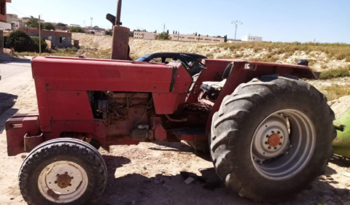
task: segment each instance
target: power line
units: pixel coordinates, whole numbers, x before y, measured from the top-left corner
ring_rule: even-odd
[[[242,22],[238,20],[234,20],[233,22],[232,20],[232,24],[235,24],[235,35],[234,40],[236,40],[237,30],[238,25],[242,25],[243,23]]]
[[[31,16],[29,15],[24,13],[16,9],[9,4],[6,5],[10,7],[13,9],[18,12],[27,17]]]

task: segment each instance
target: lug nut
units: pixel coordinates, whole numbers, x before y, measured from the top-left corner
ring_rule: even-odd
[[[266,135],[267,138],[269,138],[269,135]]]
[[[276,132],[272,131],[270,132],[274,134]]]
[[[280,134],[280,131],[277,131],[277,134]]]
[[[280,145],[282,145],[281,141],[279,144]]]
[[[284,136],[279,137],[282,139],[283,137]]]
[[[278,147],[274,147],[275,151],[277,148]]]
[[[265,142],[265,144],[268,144],[268,142]]]
[[[268,148],[269,149],[271,149],[270,145]]]

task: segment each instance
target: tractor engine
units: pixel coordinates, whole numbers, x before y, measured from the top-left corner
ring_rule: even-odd
[[[89,92],[90,101],[95,119],[102,119],[106,127],[106,137],[109,138],[121,138],[126,136],[130,136],[136,140],[145,140],[149,137],[150,121],[150,116],[153,112],[153,105],[151,95],[150,93],[118,92],[109,91],[105,92]]]

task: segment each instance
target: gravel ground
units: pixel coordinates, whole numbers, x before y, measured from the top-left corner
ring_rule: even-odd
[[[250,205],[255,203],[240,197],[224,188],[215,173],[209,156],[196,155],[190,147],[182,143],[165,143],[161,144],[147,143],[142,143],[138,145],[124,146],[112,146],[110,153],[100,150],[107,164],[109,173],[109,181],[105,192],[99,203],[100,205],[135,204],[174,204],[179,205],[185,204],[192,205],[196,204],[207,205],[219,204]],[[3,78],[0,82],[0,204],[19,205],[25,204],[18,189],[17,172],[26,154],[22,154],[8,158],[6,148],[6,135],[3,125],[5,121],[15,113],[36,112],[37,108],[34,82],[31,75],[30,64],[25,63],[0,64],[1,74]],[[320,204],[339,204],[350,205],[350,197],[348,188],[350,187],[350,161],[334,156],[327,168],[326,173],[313,182],[309,188],[283,204],[303,204],[307,205]],[[189,175],[197,179],[188,185],[183,182]]]

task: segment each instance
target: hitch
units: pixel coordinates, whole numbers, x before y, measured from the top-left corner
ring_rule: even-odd
[[[334,125],[334,128],[339,131],[344,132],[344,131],[346,127],[345,125]]]

